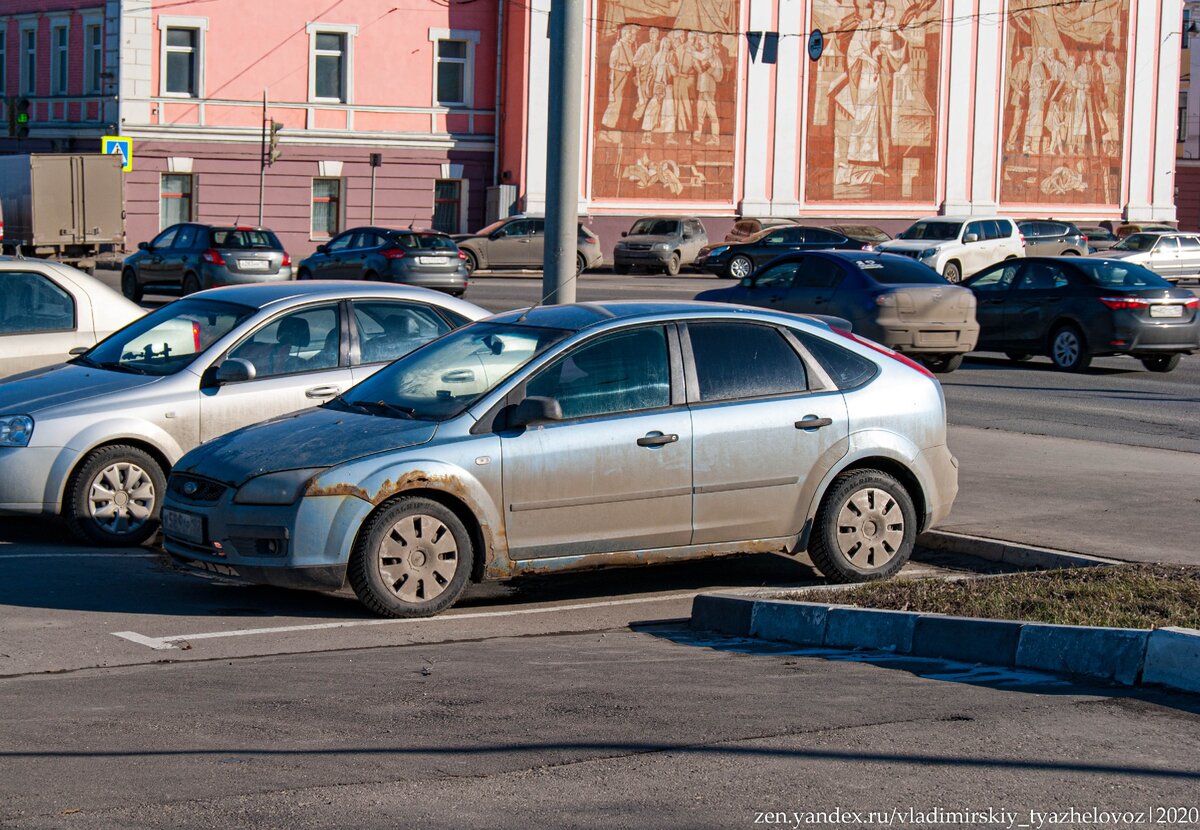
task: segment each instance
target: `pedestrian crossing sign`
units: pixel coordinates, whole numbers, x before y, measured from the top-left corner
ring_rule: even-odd
[[[133,150],[131,138],[122,136],[107,136],[102,138],[102,155],[119,155],[122,159],[122,171],[131,172],[133,164]]]

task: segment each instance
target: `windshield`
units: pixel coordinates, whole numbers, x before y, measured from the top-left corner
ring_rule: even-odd
[[[400,232],[391,234],[392,241],[407,249],[416,249],[453,251],[458,248],[449,237],[438,234],[424,233],[406,233]]]
[[[258,310],[252,307],[214,300],[185,298],[171,303],[143,317],[111,335],[75,361],[84,365],[132,373],[160,376],[171,375],[186,367],[218,340]]]
[[[271,231],[244,229],[222,228],[215,228],[211,230],[213,248],[233,250],[278,250],[282,248],[276,236]]]
[[[328,406],[360,410],[372,414],[440,421],[455,417],[549,347],[571,334],[568,330],[479,322],[449,333],[394,362],[351,389]]]
[[[1114,246],[1113,250],[1142,251],[1148,251],[1153,248],[1159,237],[1153,234],[1134,234],[1129,236]]]
[[[1082,270],[1091,282],[1104,288],[1113,289],[1153,289],[1157,288],[1168,289],[1172,287],[1170,283],[1147,268],[1125,261],[1103,260],[1082,260],[1074,264]]]
[[[845,225],[841,226],[831,226],[831,229],[853,239],[874,242],[883,242],[890,241],[891,237],[885,232],[880,229],[873,226],[863,225]]]
[[[888,285],[948,285],[948,281],[931,268],[918,262],[898,257],[885,257],[887,258],[854,260],[854,264],[866,275],[877,283]]]
[[[632,236],[643,235],[674,235],[678,233],[679,225],[678,220],[671,220],[647,218],[636,221],[628,234]]]
[[[925,240],[956,240],[963,224],[959,222],[936,220],[918,222],[898,235],[898,239]]]

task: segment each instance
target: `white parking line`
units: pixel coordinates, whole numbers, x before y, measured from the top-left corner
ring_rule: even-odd
[[[180,643],[206,639],[216,639],[369,626],[447,622],[475,619],[507,617],[650,603],[695,597],[700,592],[688,592],[632,599],[585,603],[503,611],[454,614],[426,618],[358,620],[350,621],[198,633],[154,638],[130,631],[112,632],[114,636],[157,650],[179,649]]]

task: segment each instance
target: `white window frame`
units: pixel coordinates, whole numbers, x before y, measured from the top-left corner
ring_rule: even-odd
[[[160,34],[159,88],[159,96],[187,99],[203,99],[205,94],[206,33],[209,25],[208,17],[190,16],[174,16],[160,15],[157,20]],[[196,31],[196,40],[194,49],[195,87],[195,94],[167,91],[167,56],[170,51],[184,51],[179,47],[167,47],[167,34],[169,29],[190,29]]]
[[[189,180],[188,205],[188,214],[181,223],[192,223],[196,221],[197,213],[197,189],[198,179],[194,173],[182,173],[169,170],[160,174],[159,183],[159,218],[160,232],[170,225],[163,225],[162,219],[165,194],[165,179],[169,176],[185,177]]]
[[[50,35],[50,95],[55,96],[65,96],[69,93],[70,70],[70,17],[55,17],[50,19],[49,31]],[[58,38],[60,32],[63,34],[61,45]]]
[[[38,26],[37,20],[26,20],[19,24],[18,52],[19,56],[19,94],[23,96],[37,96],[37,48]],[[32,51],[27,48],[27,41],[29,32],[33,35]],[[31,54],[33,59],[33,72],[29,73],[29,58]]]
[[[327,242],[347,230],[346,223],[346,189],[347,181],[342,175],[317,175],[310,180],[310,197],[309,235],[310,241]],[[336,227],[329,235],[319,235],[314,232],[312,224],[313,220],[313,209],[315,193],[315,184],[316,180],[333,180],[338,182],[337,208],[335,215]]]
[[[477,30],[430,28],[427,34],[432,45],[433,69],[431,88],[431,102],[433,106],[444,106],[448,108],[461,108],[470,109],[474,107],[475,63],[475,51],[481,39],[481,33]],[[438,69],[441,59],[438,54],[438,43],[444,40],[466,42],[466,57],[464,63],[464,77],[463,102],[457,103],[441,104],[438,100]],[[457,59],[449,59],[450,62],[458,62]]]
[[[314,103],[352,104],[354,100],[354,43],[359,27],[354,24],[335,24],[314,22],[307,24],[306,29],[309,36],[308,65],[308,101]],[[342,36],[344,45],[342,53],[342,85],[343,99],[318,97],[316,93],[316,60],[318,52],[316,44],[318,34],[333,34]]]
[[[85,13],[82,17],[83,43],[84,52],[82,90],[85,95],[102,95],[104,90],[105,54],[105,37],[103,17],[97,14]],[[91,36],[93,29],[99,33],[99,40],[98,49],[93,47]],[[95,79],[95,85],[91,82]]]

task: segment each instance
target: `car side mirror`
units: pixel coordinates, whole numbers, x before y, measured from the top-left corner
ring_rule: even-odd
[[[74,357],[83,355],[90,351],[90,348],[85,346],[79,346],[81,347],[76,347],[69,350],[68,355]]]
[[[316,251],[319,254],[326,254],[330,251],[326,244],[322,244],[317,246]]]
[[[149,251],[153,249],[149,242],[142,241],[138,243],[138,250],[143,251]]]
[[[622,231],[620,235],[623,239],[624,238],[628,236],[628,231]]]
[[[489,239],[494,240],[499,239],[504,237],[508,234],[505,229],[498,229],[489,235]]]
[[[510,420],[511,425],[515,427],[552,421],[561,421],[563,417],[561,405],[555,398],[539,396],[530,396],[521,401],[517,406]]]
[[[973,233],[968,233],[963,238],[963,243],[973,243],[979,241],[978,235]]]
[[[216,369],[215,379],[218,384],[236,383],[254,380],[256,376],[256,369],[253,363],[247,360],[238,358],[229,358],[220,364]]]

